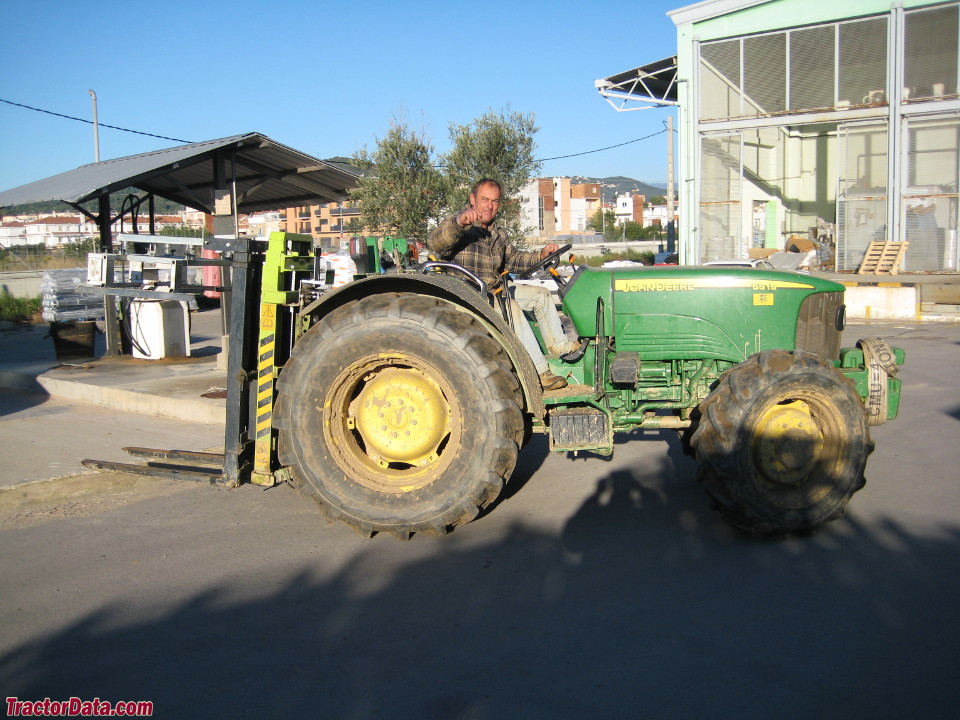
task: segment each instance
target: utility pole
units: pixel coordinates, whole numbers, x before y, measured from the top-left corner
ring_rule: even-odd
[[[98,120],[97,97],[93,89],[87,90],[92,98],[93,114],[94,140],[95,154],[95,161],[100,162],[99,138],[98,131]]]
[[[605,237],[605,212],[603,200],[603,186],[601,182],[600,187],[600,208],[601,216],[602,232],[601,243]]]
[[[674,226],[674,143],[673,120],[672,114],[668,114],[667,121],[668,145],[668,153],[667,206],[667,252],[676,252],[675,243],[676,230]]]

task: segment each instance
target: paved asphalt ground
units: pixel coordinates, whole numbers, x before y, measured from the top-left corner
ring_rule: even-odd
[[[344,526],[324,524],[314,507],[288,487],[227,489],[101,473],[74,475],[79,457],[117,453],[124,444],[209,448],[221,441],[218,425],[151,417],[11,391],[0,393],[0,539],[0,690],[21,699],[152,700],[155,718],[268,717],[465,719],[536,718],[954,718],[960,697],[954,674],[960,639],[956,600],[960,595],[960,324],[853,324],[843,340],[880,335],[907,349],[901,416],[872,431],[877,447],[867,467],[868,485],[853,499],[848,514],[813,537],[768,544],[743,537],[719,519],[694,481],[694,467],[670,432],[650,433],[621,442],[611,460],[550,455],[541,437],[525,449],[512,482],[492,512],[442,538],[416,537],[404,544],[384,535],[363,541]]]

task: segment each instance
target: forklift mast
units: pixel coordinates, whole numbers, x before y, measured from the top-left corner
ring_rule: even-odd
[[[262,485],[274,485],[276,470],[276,437],[272,421],[276,379],[292,348],[294,336],[294,322],[299,305],[301,281],[311,279],[316,271],[312,236],[274,232],[266,243],[250,239],[245,241],[245,247],[233,249],[233,289],[229,298],[230,312],[228,351],[227,409],[225,431],[223,483],[232,486],[248,481]],[[222,241],[228,244],[243,241]]]
[[[148,459],[147,464],[119,463],[87,459],[82,462],[88,468],[204,482],[235,487],[244,482],[272,485],[279,480],[273,414],[276,379],[293,346],[295,321],[300,302],[300,287],[303,281],[314,279],[316,272],[312,236],[275,232],[266,241],[245,237],[233,239],[211,238],[204,242],[205,249],[217,251],[229,260],[231,279],[222,289],[221,304],[225,315],[227,367],[227,388],[223,454],[133,447],[123,449],[129,454]]]

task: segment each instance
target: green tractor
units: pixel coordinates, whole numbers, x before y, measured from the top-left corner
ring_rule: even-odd
[[[261,338],[289,337],[260,368],[257,460],[254,475],[290,480],[304,495],[314,498],[328,518],[346,522],[366,536],[385,531],[405,540],[417,532],[440,534],[471,520],[499,495],[531,433],[546,434],[552,452],[612,454],[616,435],[639,430],[675,429],[698,464],[698,479],[724,517],[738,528],[766,537],[809,533],[842,513],[851,496],[864,485],[864,466],[873,447],[868,428],[897,416],[900,387],[897,372],[905,353],[878,340],[861,341],[855,349],[839,347],[845,320],[842,285],[810,275],[754,269],[682,267],[576,268],[569,280],[555,273],[562,308],[582,342],[578,351],[566,357],[547,356],[553,372],[569,381],[562,391],[542,392],[533,363],[519,342],[500,298],[492,298],[470,274],[448,263],[427,263],[416,271],[375,272],[329,291],[315,273],[299,286],[291,277],[311,274],[309,238],[274,233],[267,251],[261,307]],[[527,272],[554,267],[571,246],[565,246]]]

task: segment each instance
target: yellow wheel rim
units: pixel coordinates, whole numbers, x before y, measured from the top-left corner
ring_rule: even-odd
[[[780,485],[798,486],[808,479],[812,470],[820,460],[824,447],[824,438],[819,424],[812,414],[809,405],[800,399],[771,406],[759,418],[752,437],[752,449],[755,466],[766,481]]]
[[[386,368],[365,384],[362,391],[350,405],[347,425],[357,431],[363,440],[368,457],[383,468],[399,463],[412,466],[423,466],[437,459],[439,446],[449,433],[450,409],[439,386],[430,378],[413,368]]]
[[[403,494],[422,489],[441,477],[457,454],[462,437],[460,425],[461,410],[455,390],[447,384],[439,370],[417,358],[398,353],[376,353],[357,360],[342,370],[331,385],[323,408],[323,429],[327,445],[336,462],[354,482],[377,492]]]

